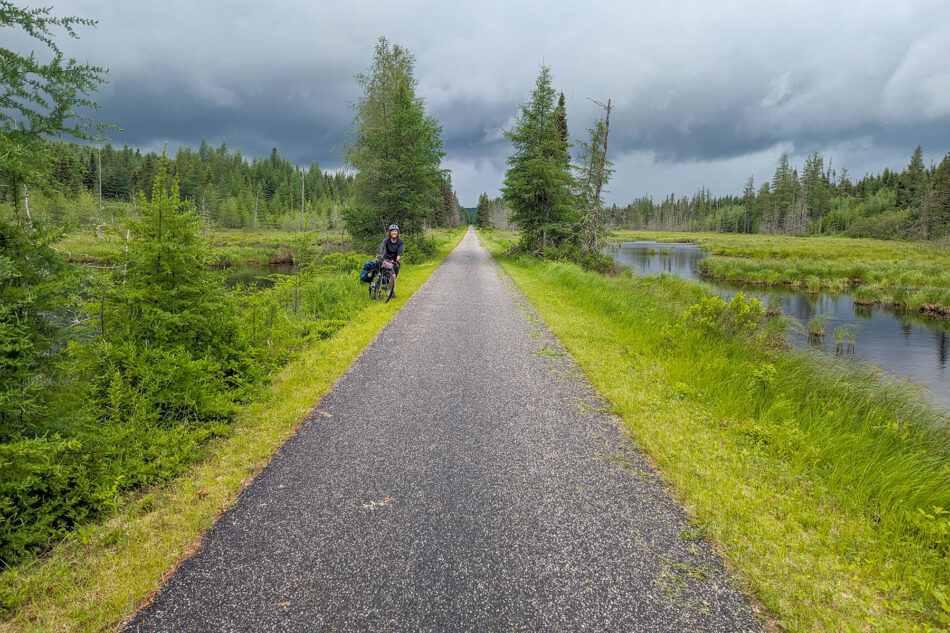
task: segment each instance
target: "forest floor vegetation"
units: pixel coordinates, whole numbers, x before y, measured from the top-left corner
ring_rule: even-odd
[[[767,318],[760,302],[741,295],[727,303],[698,284],[670,276],[637,277],[626,271],[608,278],[565,263],[505,255],[513,236],[482,231],[481,238],[572,355],[642,449],[650,455],[703,534],[729,561],[739,582],[768,608],[778,625],[788,631],[943,631],[950,627],[950,429],[945,413],[931,407],[913,387],[888,381],[870,367],[849,368],[822,357],[790,352],[782,342],[782,321]]]

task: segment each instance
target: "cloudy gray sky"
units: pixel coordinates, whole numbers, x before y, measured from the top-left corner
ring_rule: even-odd
[[[939,161],[950,148],[950,6],[946,0],[761,1],[573,2],[547,1],[428,2],[352,0],[347,2],[167,0],[163,1],[72,0],[55,3],[54,13],[98,18],[98,28],[81,30],[81,40],[63,43],[69,55],[110,68],[109,83],[99,94],[100,118],[125,129],[112,134],[113,142],[149,149],[197,143],[201,137],[262,157],[275,146],[292,160],[336,169],[341,163],[337,147],[344,139],[359,92],[353,76],[368,67],[376,39],[382,34],[415,54],[418,89],[430,113],[442,122],[447,164],[463,205],[473,206],[482,190],[497,196],[509,147],[501,134],[528,96],[542,62],[551,68],[556,88],[566,93],[571,136],[581,137],[599,112],[587,98],[614,102],[609,151],[617,169],[607,199],[622,204],[642,195],[690,194],[705,185],[716,195],[740,192],[747,177],[769,180],[779,157],[786,151],[798,165],[809,152],[818,151],[855,175],[905,166],[915,145],[922,144],[926,161]]]

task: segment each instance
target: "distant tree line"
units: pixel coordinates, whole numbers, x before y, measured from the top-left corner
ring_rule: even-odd
[[[950,153],[937,165],[925,166],[919,145],[914,151],[906,168],[899,172],[886,169],[879,175],[867,175],[853,182],[846,168],[836,172],[820,153],[814,153],[807,157],[801,171],[791,166],[787,155],[781,156],[771,181],[756,185],[752,176],[748,179],[741,195],[713,197],[705,187],[690,197],[669,196],[658,203],[650,197],[642,197],[623,207],[614,205],[606,210],[604,221],[609,226],[656,230],[819,235],[834,234],[885,239],[933,239],[950,235]]]
[[[282,157],[274,147],[269,157],[248,159],[239,151],[230,151],[225,142],[215,148],[202,138],[198,149],[180,145],[175,156],[168,160],[168,183],[179,180],[181,200],[191,202],[207,222],[220,226],[234,228],[299,228],[302,196],[306,213],[332,214],[349,197],[353,176],[340,172],[323,172],[316,161],[303,169]],[[114,202],[133,202],[140,193],[150,200],[153,185],[159,170],[160,156],[154,152],[145,153],[127,146],[95,145],[48,141],[46,149],[48,190],[69,200],[82,196],[101,197],[107,207]],[[1,187],[0,202],[12,202],[13,187]],[[95,222],[98,218],[87,209],[83,218],[69,218]]]

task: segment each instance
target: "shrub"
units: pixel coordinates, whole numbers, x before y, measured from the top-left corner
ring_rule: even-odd
[[[438,245],[434,239],[428,238],[421,234],[416,234],[404,238],[405,244],[403,258],[403,263],[419,263],[432,258],[438,252]]]
[[[765,310],[761,302],[756,298],[748,298],[740,291],[728,302],[717,296],[709,296],[688,308],[685,315],[687,321],[692,323],[709,332],[732,334],[746,333],[758,331],[766,319]]]
[[[911,210],[890,210],[868,217],[861,218],[854,221],[846,232],[847,236],[857,238],[861,237],[879,239],[906,239],[908,235],[908,227],[912,225]]]

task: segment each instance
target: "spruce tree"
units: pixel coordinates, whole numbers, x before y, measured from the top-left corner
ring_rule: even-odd
[[[755,199],[754,179],[751,175],[746,182],[743,193],[743,216],[742,233],[750,233],[751,219],[753,214]]]
[[[824,169],[824,158],[816,152],[807,157],[802,178],[802,206],[803,210],[801,232],[805,231],[807,227],[807,219],[818,217],[818,233],[821,234],[824,215],[830,210],[830,183]]]
[[[915,213],[919,211],[920,204],[927,185],[928,174],[923,160],[922,147],[918,144],[912,155],[906,170],[900,175],[897,188],[897,208],[913,209]]]
[[[566,113],[566,100],[563,92],[560,92],[557,105],[554,112],[554,124],[556,133],[560,142],[561,159],[565,167],[570,167],[570,160],[569,149],[570,147]]]
[[[491,205],[487,193],[482,193],[479,197],[476,209],[475,224],[482,228],[491,228]]]
[[[512,129],[504,131],[514,150],[507,160],[508,166],[502,190],[504,199],[512,211],[511,220],[521,229],[521,247],[528,252],[543,252],[545,248],[556,247],[574,238],[577,215],[571,192],[574,181],[564,160],[567,145],[558,128],[554,95],[549,67],[542,66],[529,101],[523,105]]]
[[[89,332],[96,337],[93,342],[76,351],[93,387],[92,395],[104,404],[103,415],[117,421],[132,419],[169,422],[228,417],[235,389],[253,378],[256,372],[250,362],[249,346],[238,320],[237,312],[218,276],[206,264],[209,245],[203,236],[199,214],[190,202],[181,202],[177,180],[168,180],[166,159],[162,158],[149,201],[142,195],[137,202],[141,217],[130,224],[131,241],[117,280],[87,303]]]
[[[948,153],[937,167],[933,169],[932,175],[929,179],[929,185],[921,205],[921,220],[923,236],[928,238],[941,237],[950,234],[950,153]]]

